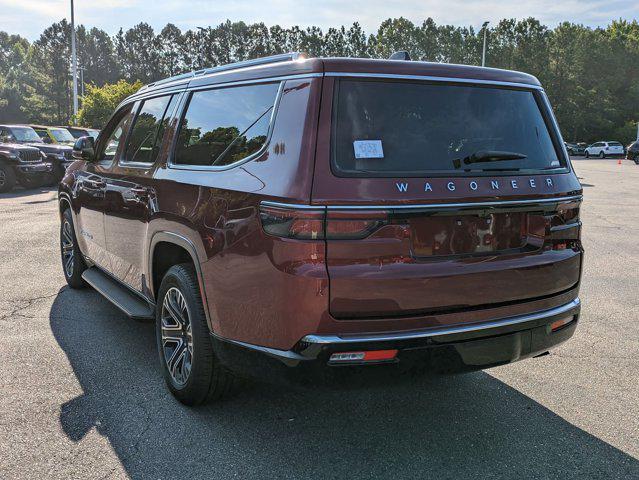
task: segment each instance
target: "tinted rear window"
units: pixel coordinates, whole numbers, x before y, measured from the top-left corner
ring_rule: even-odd
[[[622,146],[622,144],[618,142],[608,142],[608,145],[611,146]]]
[[[226,166],[237,162],[259,151],[266,141],[272,113],[280,84],[264,84],[199,91],[193,93],[182,122],[178,138],[174,164],[205,166]]]
[[[530,91],[490,87],[384,81],[341,80],[337,83],[334,104],[332,155],[334,171],[349,176],[426,176],[436,173],[451,174],[481,171],[517,170],[534,171],[562,167],[534,92]],[[526,157],[515,160],[484,161],[467,163],[466,159],[479,152],[512,152]]]

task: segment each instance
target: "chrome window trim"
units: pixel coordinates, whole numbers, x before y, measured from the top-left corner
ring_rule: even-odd
[[[191,83],[189,83],[188,90],[191,91],[207,90],[220,87],[226,87],[265,83],[283,82],[287,80],[310,78],[318,78],[323,76],[323,74],[318,72],[314,73],[307,73],[270,77],[263,77],[252,79],[232,81],[216,83],[209,83],[201,85],[192,85],[193,81],[211,78],[217,75],[229,72],[220,72],[220,73],[207,76],[197,77],[193,78]]]
[[[279,81],[279,83],[270,117],[268,130],[265,142],[259,150],[250,155],[231,164],[222,166],[195,165],[181,164],[174,163],[175,154],[177,149],[177,143],[182,125],[183,120],[188,111],[191,96],[196,92],[206,90],[215,90],[222,87],[218,85],[209,85],[205,87],[189,90],[185,96],[180,102],[180,114],[178,118],[178,125],[175,131],[174,136],[167,161],[167,168],[176,170],[199,171],[225,171],[247,162],[263,154],[269,147],[274,127],[276,116],[283,92],[284,85],[284,81]],[[277,81],[266,81],[258,83],[277,83]]]
[[[510,82],[493,80],[466,78],[446,77],[419,75],[407,75],[395,74],[373,73],[351,72],[325,72],[324,75],[328,77],[345,77],[368,78],[393,79],[426,81],[452,83],[474,84],[502,86],[530,89],[543,91],[543,87],[538,85],[514,82]]]
[[[305,342],[313,344],[345,344],[371,342],[386,341],[405,340],[425,338],[481,331],[535,321],[567,313],[580,307],[580,301],[578,297],[569,303],[547,310],[475,324],[443,328],[435,328],[430,330],[388,334],[357,336],[319,335],[308,335],[302,338],[301,342]]]
[[[583,199],[583,195],[574,195],[570,196],[535,199],[490,201],[449,203],[426,204],[394,205],[392,204],[382,205],[314,205],[294,204],[271,201],[262,201],[260,205],[283,208],[296,209],[321,209],[326,208],[329,210],[356,210],[365,209],[369,210],[426,209],[465,208],[481,207],[504,206],[512,206],[534,204],[559,203],[564,203]]]

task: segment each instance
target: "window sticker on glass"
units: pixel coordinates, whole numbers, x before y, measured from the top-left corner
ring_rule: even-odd
[[[384,155],[381,140],[355,140],[353,143],[355,158],[359,159],[384,158]]]

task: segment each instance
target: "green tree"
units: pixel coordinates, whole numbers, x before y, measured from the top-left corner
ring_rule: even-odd
[[[131,84],[125,80],[121,80],[113,84],[106,84],[100,87],[95,85],[88,85],[82,107],[78,113],[77,124],[87,127],[102,128],[106,123],[122,100],[138,91],[143,85],[139,80]]]

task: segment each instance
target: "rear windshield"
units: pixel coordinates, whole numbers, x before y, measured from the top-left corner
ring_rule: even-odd
[[[438,173],[450,175],[474,172],[523,171],[527,172],[559,168],[565,165],[559,158],[537,100],[532,91],[493,87],[363,80],[342,80],[337,83],[334,104],[332,156],[334,169],[338,175],[353,176],[426,176]]]
[[[608,145],[611,146],[622,146],[622,144],[618,142],[608,142]]]

